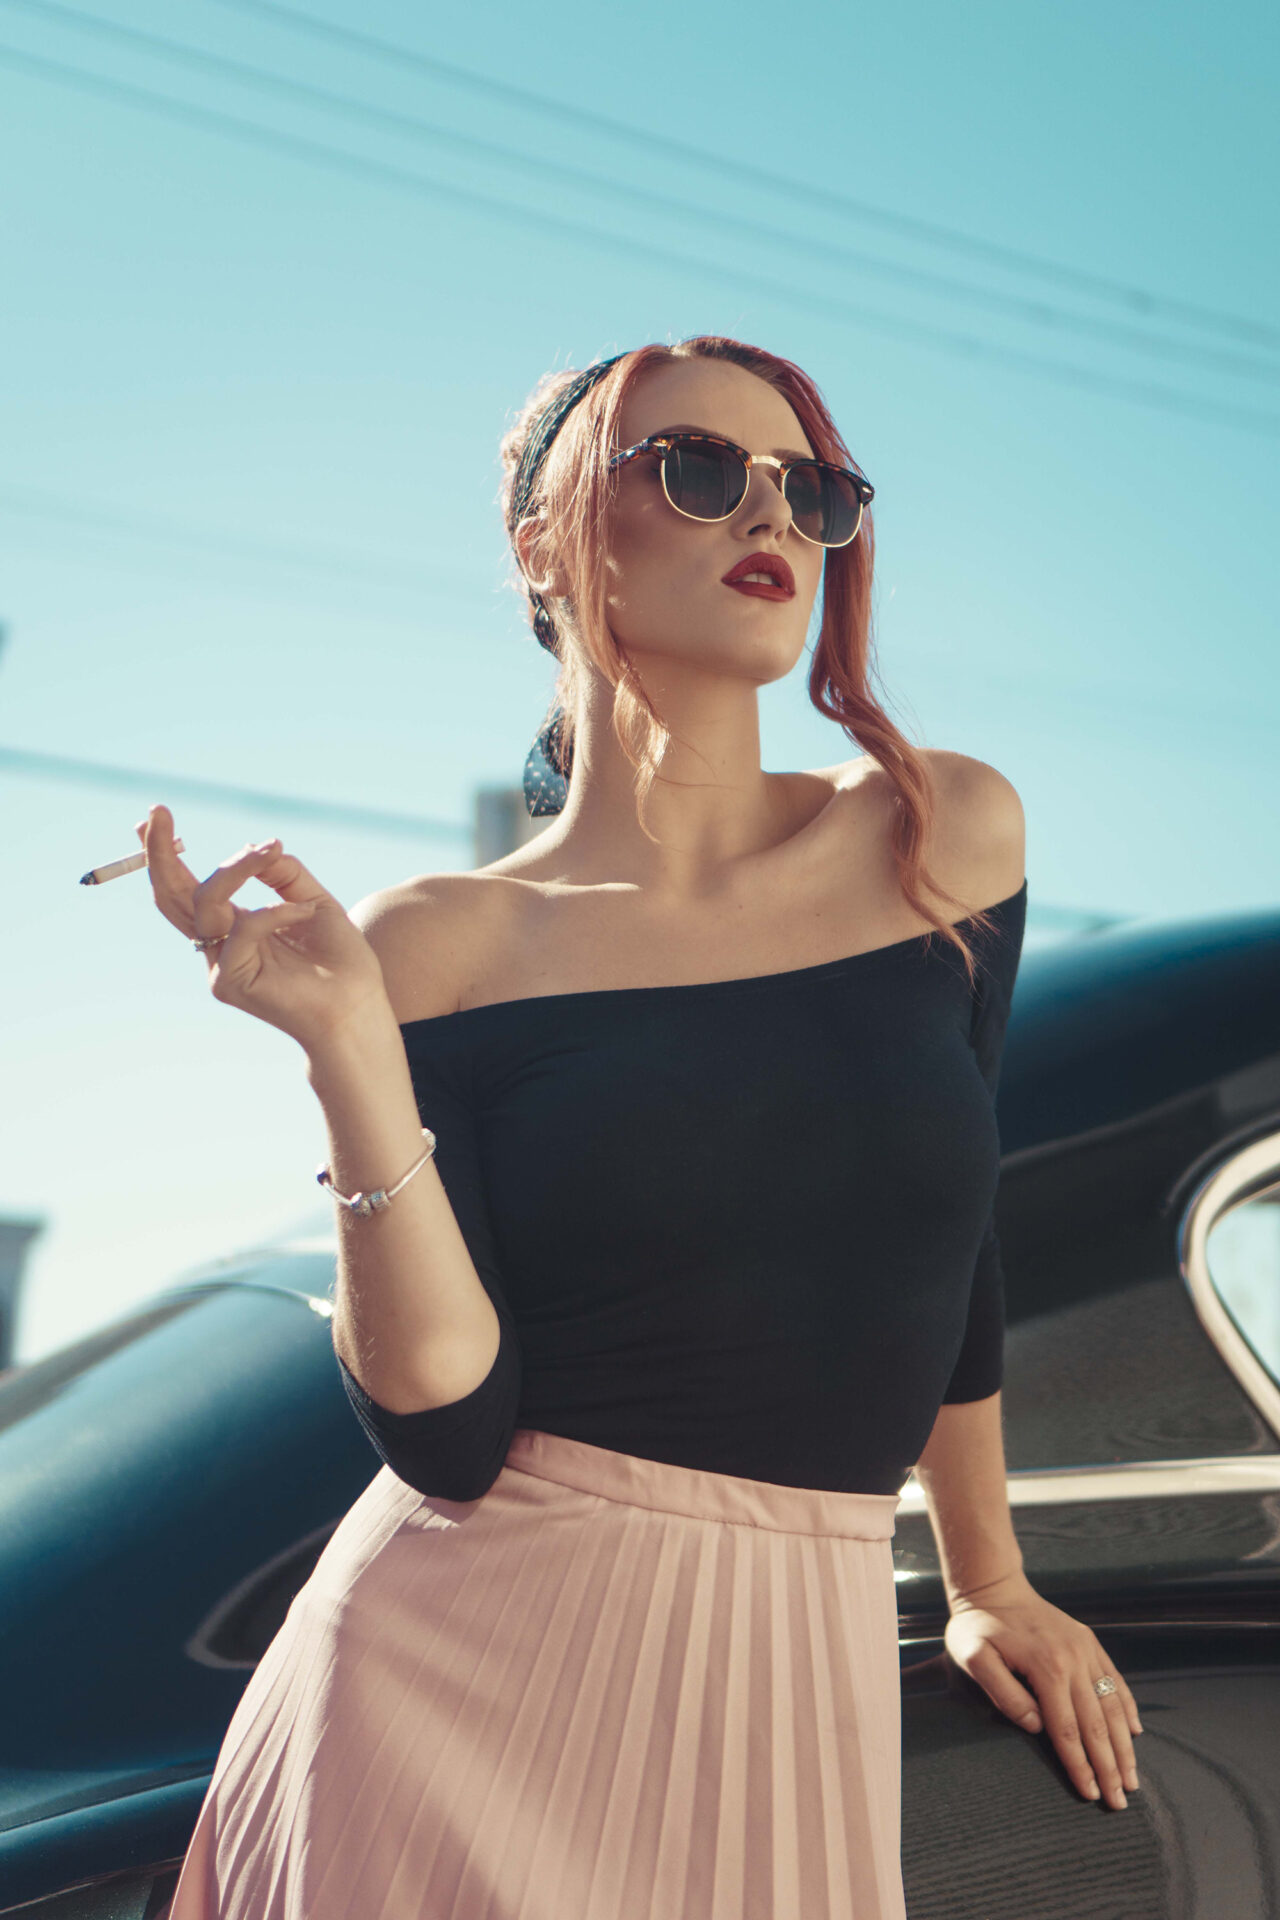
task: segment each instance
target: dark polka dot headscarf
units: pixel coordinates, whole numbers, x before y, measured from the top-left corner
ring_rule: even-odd
[[[571,411],[624,354],[618,354],[589,366],[558,392],[528,436],[518,464],[508,511],[508,533],[514,538],[515,528],[526,515],[551,445]],[[573,752],[562,736],[563,711],[558,705],[538,733],[525,763],[523,782],[527,808],[531,817],[559,813],[566,804]],[[534,608],[534,629],[540,644],[554,655],[556,634],[553,620],[540,594],[531,590],[530,598]]]

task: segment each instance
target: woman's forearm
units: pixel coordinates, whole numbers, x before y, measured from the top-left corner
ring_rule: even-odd
[[[479,1277],[433,1159],[419,1170],[386,1209],[359,1218],[336,1201],[338,1256],[332,1333],[335,1350],[370,1397],[393,1412],[406,1413],[452,1403],[478,1387],[496,1359],[500,1330],[497,1314]],[[394,1186],[427,1148],[421,1129],[432,1117],[419,1115],[402,1037],[389,1006],[375,1011],[307,1057],[308,1078],[322,1105],[329,1134],[328,1164],[335,1188],[346,1195]]]
[[[997,1392],[983,1400],[941,1405],[927,1444],[916,1465],[915,1474],[923,1490],[937,1547],[949,1607],[984,1591],[990,1598],[1003,1589],[1024,1583],[1022,1555],[1014,1530],[1008,1501],[1001,1417],[1001,1394]]]

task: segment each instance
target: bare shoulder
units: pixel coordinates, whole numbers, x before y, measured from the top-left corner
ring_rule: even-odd
[[[933,827],[925,853],[927,869],[938,887],[961,903],[964,914],[989,907],[1019,891],[1025,874],[1025,823],[1023,807],[1016,788],[997,768],[975,757],[947,749],[920,749],[934,786]],[[853,793],[860,787],[884,805],[884,870],[887,877],[895,871],[889,848],[890,823],[897,790],[887,770],[864,755],[861,761],[846,762],[836,789]],[[955,906],[940,897],[934,903],[949,918],[959,917]],[[851,813],[858,833],[866,831],[863,814]]]
[[[376,953],[397,1023],[404,1023],[455,1011],[479,958],[500,930],[499,919],[503,907],[502,892],[474,873],[465,871],[416,876],[363,897],[348,913]]]
[[[925,755],[936,789],[934,836],[927,857],[937,880],[976,909],[1007,899],[1021,887],[1025,874],[1025,816],[1020,796],[1011,782],[995,767],[972,756],[945,749],[925,749]]]

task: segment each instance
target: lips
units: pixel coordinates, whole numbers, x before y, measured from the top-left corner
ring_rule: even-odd
[[[759,552],[748,556],[738,563],[723,578],[723,583],[763,597],[781,600],[794,598],[795,580],[789,564],[777,553]],[[768,580],[752,580],[745,577],[754,574],[768,575]]]

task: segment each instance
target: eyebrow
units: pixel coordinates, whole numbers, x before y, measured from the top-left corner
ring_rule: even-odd
[[[656,435],[685,431],[704,433],[712,433],[716,431],[691,423],[675,423],[654,431]],[[810,452],[789,448],[775,447],[770,451],[779,458],[793,458],[803,460],[813,460],[819,457]],[[732,439],[732,436],[720,434],[716,437]],[[649,435],[645,438],[651,438],[655,435]]]

